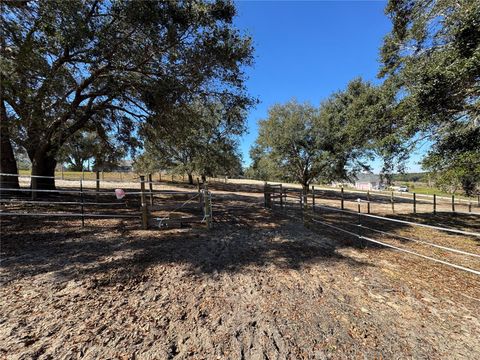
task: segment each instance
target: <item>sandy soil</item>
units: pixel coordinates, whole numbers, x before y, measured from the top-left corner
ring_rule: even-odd
[[[90,220],[82,230],[79,221],[25,220],[2,220],[0,357],[15,359],[119,358],[124,359],[325,359],[366,358],[467,359],[480,358],[480,280],[478,276],[378,247],[364,247],[353,239],[320,226],[305,227],[302,222],[261,208],[262,195],[217,192],[214,211],[215,227],[211,232],[198,228],[141,231],[136,221]],[[478,253],[479,240],[428,232],[425,236]],[[406,228],[392,228],[388,231],[408,232]]]

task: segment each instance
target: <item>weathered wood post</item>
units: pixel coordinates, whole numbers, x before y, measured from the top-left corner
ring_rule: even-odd
[[[471,213],[472,209],[472,203],[470,200],[468,207],[468,212]]]
[[[303,201],[303,205],[304,209],[307,209],[308,205],[308,196],[309,188],[307,185],[306,191],[304,194],[302,191]]]
[[[454,201],[455,197],[452,193],[452,212],[455,212],[455,199]]]
[[[84,226],[84,202],[83,185],[83,181],[84,180],[80,179],[80,184],[81,202],[81,217],[82,229]]]
[[[202,201],[201,190],[200,181],[198,177],[197,178],[197,189],[199,201],[199,206],[201,210],[202,208]]]
[[[264,206],[266,209],[267,205],[267,183],[268,182],[264,181]]]
[[[96,172],[96,186],[95,199],[97,203],[99,199],[100,182],[100,173],[97,169]]]
[[[174,180],[174,176],[172,173],[171,177],[171,181],[173,184]]]
[[[315,189],[313,185],[312,188],[312,212],[315,212]]]
[[[433,214],[436,214],[436,194],[433,194]]]
[[[145,176],[140,176],[141,192],[141,207],[142,225],[142,229],[146,230],[147,228],[148,230],[148,211],[146,202],[145,191]]]
[[[62,162],[61,171],[61,179],[64,180],[64,167]]]
[[[391,191],[391,201],[392,213],[393,213],[395,212],[394,207],[394,193],[395,192]]]
[[[153,185],[152,174],[148,174],[149,189],[150,195],[150,205],[153,206],[154,202],[153,189]]]
[[[341,209],[344,210],[344,189],[342,185],[341,190]]]
[[[208,184],[204,182],[204,211],[207,228],[210,229],[212,228],[211,209],[211,203],[209,194],[208,189]]]
[[[368,189],[367,192],[367,213],[370,214],[370,193]]]
[[[284,204],[283,203],[283,188],[281,183],[280,185],[280,206],[283,211]]]
[[[416,194],[414,191],[413,196],[413,212],[415,215],[416,211]]]
[[[37,196],[37,185],[36,177],[35,179],[32,175],[30,178],[31,196],[31,200],[34,201],[36,200]],[[35,187],[34,185],[35,183]]]

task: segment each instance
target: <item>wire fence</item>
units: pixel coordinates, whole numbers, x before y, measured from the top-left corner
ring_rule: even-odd
[[[139,188],[122,189],[125,183],[112,180],[102,181],[98,173],[92,187],[86,188],[85,183],[91,186],[92,182],[81,179],[61,179],[57,182],[57,177],[30,176],[11,174],[0,174],[4,176],[15,176],[25,178],[43,178],[54,179],[57,187],[53,189],[16,188],[12,187],[0,188],[0,217],[29,217],[80,218],[83,228],[86,219],[92,218],[119,219],[139,219],[143,229],[174,226],[197,222],[206,224],[209,229],[212,223],[211,208],[211,196],[206,184],[198,184],[196,191],[177,191],[154,189],[158,182],[152,180],[152,175],[136,177]],[[101,182],[109,183],[107,188],[102,188]]]
[[[442,233],[443,240],[447,240],[447,235],[473,238],[480,242],[480,232],[466,230],[428,224],[371,214],[371,207],[368,212],[362,212],[362,205],[366,205],[360,201],[354,202],[347,200],[343,197],[337,199],[340,203],[338,208],[323,203],[322,198],[316,196],[314,191],[310,196],[297,189],[293,190],[284,188],[281,184],[271,184],[265,183],[264,194],[264,205],[268,208],[286,215],[336,231],[351,236],[362,242],[367,242],[393,249],[397,251],[425,259],[480,276],[480,253],[457,248],[461,242],[454,242],[457,246],[441,243],[439,238],[429,239],[422,239],[418,231],[409,236],[397,233],[398,227],[411,228],[421,228]],[[447,256],[449,261],[438,257],[438,251],[443,256]],[[348,205],[355,205],[357,210],[350,209]],[[412,248],[411,244],[414,244],[420,248]],[[374,237],[379,234],[382,238]],[[451,261],[452,256],[456,261]]]

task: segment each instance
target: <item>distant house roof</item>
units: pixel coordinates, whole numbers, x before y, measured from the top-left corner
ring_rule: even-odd
[[[372,182],[379,183],[380,181],[380,175],[376,174],[366,173],[359,173],[361,174],[357,174],[355,180],[357,182]]]

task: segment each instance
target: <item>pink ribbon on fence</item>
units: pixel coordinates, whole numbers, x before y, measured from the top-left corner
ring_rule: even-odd
[[[115,189],[115,194],[117,199],[120,200],[124,198],[126,194],[124,190],[122,189]]]

